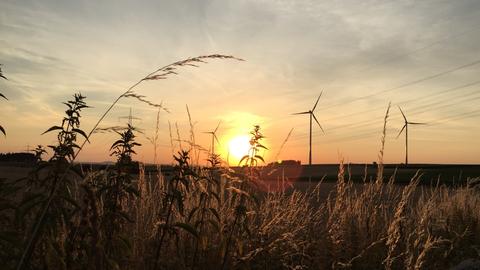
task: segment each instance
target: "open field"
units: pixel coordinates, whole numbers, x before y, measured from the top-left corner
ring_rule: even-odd
[[[388,179],[393,176],[397,184],[408,184],[417,171],[423,174],[419,185],[446,185],[465,184],[469,178],[475,178],[480,176],[480,165],[439,164],[411,164],[407,167],[402,164],[384,164],[384,178]],[[293,183],[310,181],[314,184],[322,180],[325,182],[335,182],[338,178],[339,164],[321,164],[317,165],[303,165],[299,167],[286,166],[276,168],[276,174],[268,177],[273,181],[276,181],[277,175],[281,180],[282,172],[282,168],[284,168],[283,176],[288,179]],[[353,182],[373,181],[376,177],[377,171],[377,165],[346,164],[346,172]],[[31,165],[6,163],[0,163],[0,178],[5,178],[9,180],[13,180],[27,176],[29,171],[33,168]],[[85,169],[104,169],[108,166],[99,164],[80,164]],[[161,172],[167,177],[172,174],[173,166],[165,165],[161,165]],[[156,166],[150,165],[145,165],[145,174],[156,174]],[[232,167],[232,169],[239,170],[239,167]],[[301,183],[297,185],[303,186]]]
[[[128,221],[115,218],[117,226],[111,224],[105,197],[92,205],[95,194],[101,195],[95,185],[91,188],[82,184],[77,196],[86,196],[83,202],[79,200],[79,222],[86,222],[80,239],[82,246],[70,246],[70,237],[74,237],[68,228],[60,229],[65,240],[44,238],[38,245],[43,246],[50,241],[69,241],[62,244],[66,255],[56,256],[57,252],[46,247],[47,257],[33,257],[29,264],[60,267],[66,269],[108,269],[113,266],[123,269],[368,269],[447,269],[460,263],[471,264],[478,258],[477,248],[480,243],[480,200],[477,188],[468,188],[464,185],[454,188],[420,185],[420,178],[413,176],[409,184],[397,184],[376,181],[372,174],[372,181],[362,184],[362,180],[348,181],[347,166],[337,167],[337,179],[329,178],[319,185],[313,181],[295,181],[292,188],[270,192],[241,184],[256,181],[254,175],[242,174],[238,171],[225,171],[222,182],[214,181],[208,168],[197,171],[198,175],[205,175],[205,180],[194,175],[182,176],[188,168],[177,167],[163,170],[170,173],[169,177],[158,176],[152,168],[140,168],[139,174],[131,174],[133,186],[139,191],[138,196],[128,196],[121,200],[122,215],[129,215]],[[13,243],[2,240],[1,256],[9,266],[15,265],[18,250]],[[30,168],[22,167],[0,166],[1,176],[12,178],[26,176]],[[108,181],[107,168],[98,168],[84,176],[84,181]],[[116,251],[109,249],[109,235],[113,229],[128,245]],[[175,209],[165,221],[172,226],[169,233],[158,239],[158,220],[164,220],[168,209]],[[167,208],[172,189],[182,193],[182,200]],[[455,172],[473,166],[444,166],[445,171],[435,170],[435,173]],[[31,192],[20,189],[13,200],[24,202]],[[313,166],[324,174],[333,173],[335,166]],[[179,176],[189,181],[176,188],[172,185]],[[13,213],[27,211],[21,204]],[[3,230],[13,229],[5,219]],[[24,218],[33,221],[35,216],[28,214]],[[159,240],[164,247],[157,253]],[[90,221],[81,221],[84,214]],[[352,180],[357,176],[351,169]],[[238,212],[241,205],[246,212]],[[202,225],[203,218],[210,225]],[[256,194],[258,201],[251,200]],[[84,211],[91,208],[92,213]]]

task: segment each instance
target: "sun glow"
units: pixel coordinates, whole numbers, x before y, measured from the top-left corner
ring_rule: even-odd
[[[234,137],[229,141],[228,146],[229,154],[237,160],[240,160],[243,156],[247,155],[250,148],[250,145],[249,140],[250,140],[249,136],[245,135],[240,135],[235,137]]]

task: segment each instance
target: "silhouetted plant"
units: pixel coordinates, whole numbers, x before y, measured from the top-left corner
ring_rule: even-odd
[[[41,145],[37,145],[37,146],[34,150],[30,150],[34,153],[36,163],[39,163],[43,161],[42,155],[47,154],[47,152],[43,146]]]
[[[198,205],[190,210],[187,221],[191,224],[194,219],[198,220],[193,225],[198,233],[198,236],[195,240],[195,246],[193,256],[192,268],[202,263],[197,261],[202,258],[199,254],[205,251],[208,246],[208,239],[212,232],[220,233],[221,221],[218,209],[221,205],[220,201],[219,192],[223,192],[219,189],[220,184],[221,164],[220,156],[212,153],[207,160],[208,167],[203,170],[203,174],[195,180],[196,191],[199,195]]]
[[[43,134],[58,130],[57,139],[58,145],[49,145],[48,147],[52,148],[54,152],[51,160],[73,161],[75,154],[75,149],[81,148],[76,144],[78,134],[88,140],[87,136],[84,131],[80,129],[80,120],[81,116],[80,114],[81,110],[88,107],[84,100],[86,98],[79,93],[74,95],[74,100],[63,103],[69,108],[65,111],[66,115],[62,121],[61,126],[53,126],[43,133]]]
[[[114,170],[109,170],[104,181],[98,183],[98,193],[99,199],[103,204],[103,214],[100,225],[105,236],[104,243],[106,262],[108,263],[107,268],[115,266],[110,263],[118,263],[127,259],[130,252],[129,248],[130,244],[124,228],[125,224],[133,221],[124,206],[129,197],[139,195],[135,185],[131,183],[133,179],[130,173],[133,166],[132,155],[135,154],[134,147],[142,145],[135,141],[134,127],[129,124],[124,131],[116,131],[120,138],[111,145],[111,155],[116,157],[117,161]]]
[[[120,167],[131,164],[132,160],[131,155],[137,153],[132,149],[136,146],[141,146],[141,144],[135,142],[134,127],[129,124],[128,125],[127,129],[121,132],[117,131],[114,131],[120,135],[120,139],[113,143],[110,149],[112,151],[110,155],[117,157],[117,166]]]
[[[262,149],[266,150],[267,148],[259,142],[264,138],[264,136],[260,131],[260,127],[259,125],[255,125],[252,131],[250,132],[251,138],[249,142],[250,144],[249,153],[242,157],[238,165],[242,165],[246,166],[250,168],[254,168],[258,165],[258,161],[260,161],[265,162],[262,156],[258,154],[261,149]]]
[[[80,94],[75,94],[74,99],[66,102],[67,110],[60,126],[52,126],[42,134],[57,131],[57,145],[48,145],[55,152],[48,162],[39,164],[29,176],[27,190],[16,211],[17,221],[20,227],[25,228],[26,236],[26,242],[25,249],[19,262],[18,268],[25,269],[25,262],[38,266],[45,265],[45,258],[55,258],[57,263],[64,264],[64,256],[58,256],[59,251],[54,248],[62,244],[65,239],[59,239],[57,235],[66,235],[71,227],[75,213],[80,209],[75,197],[78,191],[76,182],[83,178],[82,173],[74,167],[69,166],[69,161],[74,160],[75,148],[79,147],[76,143],[78,133],[86,138],[86,134],[80,129],[81,110],[88,107],[84,101],[85,97]],[[44,153],[41,148],[37,148],[39,157]],[[38,241],[42,248],[34,249]],[[28,228],[31,223],[32,227]]]
[[[239,165],[243,165],[246,172],[241,182],[240,188],[231,187],[230,189],[235,196],[239,197],[234,213],[234,220],[230,227],[229,235],[226,244],[225,252],[223,258],[222,269],[226,268],[230,249],[236,239],[232,239],[236,233],[240,236],[244,232],[248,235],[250,235],[247,223],[247,199],[253,200],[255,202],[255,196],[247,190],[248,186],[256,183],[258,180],[259,173],[256,167],[259,160],[264,162],[263,157],[259,155],[260,149],[268,149],[260,143],[264,137],[260,130],[260,126],[256,125],[250,133],[251,137],[249,142],[250,146],[249,152],[240,160]]]
[[[166,206],[159,216],[160,216],[157,226],[156,238],[158,241],[156,248],[154,260],[153,269],[158,269],[160,261],[160,256],[164,242],[167,236],[178,235],[178,229],[182,229],[194,236],[198,238],[198,233],[195,228],[188,224],[174,221],[174,211],[183,216],[184,214],[184,191],[190,191],[189,187],[197,175],[191,168],[190,161],[189,151],[182,150],[178,152],[178,155],[173,157],[177,163],[174,168],[175,174],[169,183],[166,191],[164,205]]]

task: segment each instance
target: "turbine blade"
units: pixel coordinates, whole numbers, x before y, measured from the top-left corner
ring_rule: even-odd
[[[408,122],[408,124],[417,125],[427,125],[427,123],[413,122]]]
[[[319,100],[323,93],[323,89],[322,91],[317,99],[317,100],[312,110],[312,113],[314,111],[319,101]]]
[[[292,115],[308,114],[311,112],[307,111],[304,111],[306,112],[292,113]]]
[[[312,112],[312,115],[314,119],[321,129],[323,133],[325,133],[322,127],[314,114]]]
[[[398,107],[405,121],[406,124],[408,122],[406,117],[404,113],[400,107],[399,105]]]
[[[213,133],[214,138],[217,142],[217,143],[221,144],[220,143],[216,135],[214,134]]]
[[[217,131],[221,123],[221,122],[220,120],[217,126],[213,132],[214,133]]]
[[[407,124],[405,124],[402,128],[398,134],[396,138],[398,138],[406,127]]]

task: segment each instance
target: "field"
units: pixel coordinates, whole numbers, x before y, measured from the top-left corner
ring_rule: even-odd
[[[262,185],[246,185],[246,180],[252,183],[259,180],[247,172],[219,167],[214,177],[211,168],[193,168],[181,165],[163,169],[170,177],[164,177],[151,167],[140,167],[140,174],[132,174],[132,186],[139,190],[137,195],[126,195],[118,201],[119,205],[115,209],[123,214],[117,217],[110,215],[106,197],[102,197],[99,186],[86,187],[83,183],[78,191],[78,205],[70,222],[52,221],[29,262],[31,268],[44,267],[59,269],[106,269],[110,268],[131,269],[306,269],[445,269],[478,258],[480,223],[479,198],[477,188],[466,186],[468,175],[478,173],[476,166],[413,166],[407,170],[398,169],[396,176],[409,175],[414,170],[425,170],[431,175],[463,174],[463,181],[454,187],[447,187],[440,182],[435,186],[425,183],[419,186],[423,177],[414,174],[409,183],[395,184],[395,179],[387,177],[379,182],[372,168],[367,168],[367,177],[360,175],[360,166],[350,166],[352,179],[348,180],[347,166],[337,165],[308,167],[302,176],[310,175],[313,179],[311,184],[307,181],[295,181],[286,188],[267,191],[257,188]],[[22,249],[12,239],[29,235],[29,226],[36,218],[33,209],[25,209],[21,203],[15,211],[16,218],[11,225],[4,214],[1,259],[13,268]],[[10,179],[4,183],[28,174],[33,168],[6,166],[0,166],[1,175]],[[106,168],[98,168],[85,176],[84,180],[107,179]],[[28,203],[27,195],[32,191],[21,190],[13,201]],[[180,200],[172,195],[176,189],[182,195]],[[181,176],[183,180],[172,186],[176,176]],[[316,181],[317,175],[326,175],[321,183]],[[336,167],[337,173],[335,182],[331,176]],[[67,210],[73,206],[62,204]],[[24,215],[20,220],[17,211]]]

